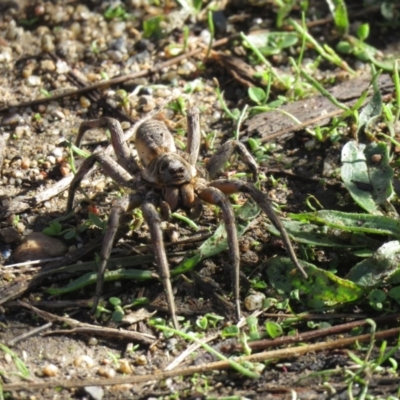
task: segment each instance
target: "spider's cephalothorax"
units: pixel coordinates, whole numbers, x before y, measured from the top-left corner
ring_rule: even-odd
[[[167,296],[169,310],[175,327],[178,327],[168,265],[161,228],[161,219],[156,207],[163,204],[170,212],[182,207],[191,218],[199,217],[202,207],[201,200],[213,204],[218,205],[221,209],[228,237],[230,261],[232,265],[233,285],[237,318],[240,318],[239,267],[240,262],[238,241],[233,210],[226,194],[241,192],[249,194],[266,214],[280,233],[293,264],[307,277],[296,256],[287,233],[265,195],[253,185],[239,180],[218,179],[213,180],[234,152],[238,153],[251,170],[255,180],[257,176],[257,164],[244,145],[236,140],[227,141],[208,162],[206,168],[210,179],[206,179],[196,166],[200,144],[200,130],[198,110],[194,108],[188,111],[188,139],[185,154],[178,154],[173,138],[163,122],[152,120],[145,122],[137,129],[135,144],[140,159],[141,165],[136,162],[128,148],[119,122],[108,117],[82,123],[78,135],[78,147],[86,130],[97,127],[108,127],[111,133],[111,140],[116,156],[117,162],[102,152],[96,152],[86,159],[71,183],[67,205],[67,213],[72,209],[75,192],[82,179],[96,162],[100,163],[105,173],[121,185],[136,188],[135,192],[128,197],[120,200],[112,207],[100,256],[101,262],[99,266],[95,307],[102,292],[103,277],[115,238],[121,216],[126,212],[140,206],[144,217],[149,226],[159,271]]]

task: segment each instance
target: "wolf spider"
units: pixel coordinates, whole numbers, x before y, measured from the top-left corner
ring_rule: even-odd
[[[249,194],[266,214],[282,236],[286,249],[294,265],[307,277],[296,256],[287,233],[265,195],[253,185],[239,180],[223,179],[213,180],[234,152],[237,152],[250,169],[256,181],[258,168],[256,162],[243,144],[235,140],[228,141],[211,157],[206,166],[207,172],[202,172],[196,166],[200,145],[200,127],[198,110],[194,108],[188,111],[188,138],[186,152],[177,151],[173,138],[164,123],[157,120],[149,120],[140,125],[136,133],[135,144],[140,161],[139,166],[129,149],[118,120],[106,117],[81,123],[75,145],[79,146],[86,131],[93,128],[108,128],[111,133],[111,141],[116,157],[117,162],[102,151],[97,151],[84,161],[71,183],[67,203],[67,212],[71,211],[76,190],[81,181],[96,162],[100,164],[104,172],[122,186],[134,188],[135,192],[120,200],[112,207],[100,255],[95,305],[96,307],[102,292],[104,274],[122,215],[135,208],[141,207],[145,219],[149,227],[159,272],[167,297],[168,307],[174,326],[178,327],[175,305],[161,227],[161,217],[157,210],[159,206],[164,217],[181,207],[191,218],[198,218],[202,210],[202,201],[220,206],[227,233],[229,248],[229,254],[232,270],[236,315],[240,319],[239,274],[239,266],[240,260],[238,240],[233,209],[226,195],[241,192]]]

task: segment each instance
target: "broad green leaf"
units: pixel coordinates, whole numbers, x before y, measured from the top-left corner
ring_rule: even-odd
[[[152,38],[160,39],[163,35],[163,30],[161,26],[161,25],[164,20],[165,19],[163,15],[156,15],[158,16],[151,17],[144,21],[143,22],[144,37],[147,38],[154,37]]]
[[[385,204],[389,200],[393,193],[392,183],[393,175],[393,171],[389,164],[389,150],[386,144],[382,142],[378,143],[371,143],[367,145],[361,144],[351,141],[344,146],[342,152],[342,164],[341,173],[342,179],[346,187],[357,204],[371,214],[381,214],[380,206]]]
[[[49,227],[44,228],[42,231],[45,235],[52,236],[56,236],[60,234],[62,230],[62,225],[57,221],[50,223]]]
[[[368,103],[363,109],[360,114],[358,124],[358,133],[361,130],[366,128],[368,124],[370,124],[373,119],[380,116],[382,112],[382,98],[381,94],[378,89],[374,94],[371,99]]]
[[[266,97],[266,93],[265,92],[262,88],[256,87],[250,87],[248,90],[248,94],[251,100],[253,100],[256,104],[261,105],[263,101],[264,101]]]
[[[368,23],[364,23],[360,25],[357,30],[357,35],[359,39],[363,41],[367,39],[369,35],[370,31],[370,28]]]
[[[283,332],[282,327],[278,324],[275,322],[271,321],[267,321],[265,325],[268,335],[273,339],[274,339],[277,337],[282,336]]]
[[[352,247],[376,247],[381,243],[366,236],[362,233],[344,231],[341,229],[330,228],[327,226],[314,224],[302,218],[305,214],[296,215],[291,217],[295,218],[300,217],[300,221],[290,220],[283,220],[281,221],[288,233],[293,239],[296,242],[312,246],[335,247],[343,247],[347,248]],[[268,231],[277,236],[281,236],[279,232],[272,224],[268,224],[267,227]]]
[[[125,280],[123,279],[142,281],[154,279],[154,274],[150,271],[145,270],[145,271],[133,269],[125,270],[127,269],[117,269],[119,270],[107,271],[104,276],[104,281],[108,282],[111,281]],[[96,283],[98,278],[97,273],[91,272],[93,273],[87,273],[72,282],[66,286],[62,288],[53,288],[47,289],[47,292],[52,295],[59,295],[75,291],[80,289],[88,285]]]
[[[264,56],[268,56],[276,54],[280,54],[284,48],[292,47],[297,44],[298,40],[298,32],[274,32],[264,31],[260,30],[260,31],[251,32],[246,36],[249,42],[261,52]]]
[[[358,263],[350,271],[345,278],[363,287],[375,287],[381,284],[396,271],[398,270],[400,261],[400,242],[396,240],[388,242],[383,245],[375,252],[373,256]]]
[[[355,301],[365,295],[366,290],[352,282],[338,277],[332,273],[318,268],[312,264],[300,261],[307,272],[309,278],[305,279],[298,271],[289,258],[281,257],[270,258],[264,270],[267,279],[272,287],[280,293],[288,297],[295,291],[300,300],[306,304],[306,306],[315,309],[319,309]]]
[[[390,289],[388,293],[388,296],[395,300],[400,304],[400,286],[395,286]]]
[[[344,0],[327,0],[327,2],[334,19],[335,25],[341,32],[342,33],[347,33],[349,28],[349,22],[348,18],[346,5]]]
[[[361,232],[373,234],[393,236],[400,239],[400,221],[389,217],[377,215],[351,213],[329,210],[322,210],[317,212],[298,214],[292,214],[288,215],[293,219],[296,219],[313,222],[340,229],[344,231],[355,232]]]

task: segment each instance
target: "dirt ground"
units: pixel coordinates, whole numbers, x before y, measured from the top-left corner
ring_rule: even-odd
[[[182,339],[163,334],[148,323],[150,313],[169,321],[162,285],[155,280],[145,283],[128,280],[106,283],[105,297],[119,297],[124,305],[144,297],[150,301],[142,307],[130,307],[131,320],[122,324],[112,321],[105,312],[94,322],[89,302],[94,293],[94,285],[60,296],[51,296],[46,290],[51,287],[64,286],[82,273],[69,271],[35,281],[35,275],[49,267],[48,263],[23,267],[5,268],[17,262],[16,251],[25,237],[34,232],[40,232],[65,213],[67,197],[65,190],[38,202],[37,196],[70,177],[69,142],[75,139],[81,122],[105,115],[117,118],[125,131],[160,106],[156,118],[164,121],[174,134],[177,142],[185,143],[186,121],[181,109],[199,106],[204,141],[200,154],[200,163],[204,162],[223,141],[233,136],[236,126],[225,114],[217,95],[216,78],[230,110],[253,104],[248,96],[250,74],[238,76],[237,71],[216,54],[204,62],[208,44],[207,14],[203,12],[196,17],[173,1],[153,2],[134,0],[118,3],[106,1],[46,1],[14,0],[0,3],[0,258],[0,300],[0,345],[0,374],[6,390],[5,399],[99,399],[103,398],[168,399],[238,398],[261,399],[348,399],[350,391],[341,368],[353,369],[354,362],[349,358],[345,347],[278,356],[263,363],[260,379],[252,379],[226,367],[200,369],[185,376],[185,370],[219,361],[203,349],[195,349],[175,368],[182,373],[160,376],[168,365],[190,345]],[[260,173],[275,178],[263,181],[263,191],[287,213],[304,211],[306,198],[314,195],[324,208],[351,211],[355,208],[336,172],[340,165],[340,149],[352,130],[345,127],[342,141],[317,142],[304,131],[290,130],[268,142],[273,146],[260,165]],[[233,352],[223,351],[237,341],[219,337],[222,328],[232,324],[233,307],[227,251],[200,263],[197,273],[173,280],[178,313],[187,329],[208,312],[224,316],[224,322],[207,330],[206,337],[216,336],[208,344],[228,356]],[[58,236],[66,248],[51,265],[60,268],[70,255],[70,265],[80,261],[93,261],[100,248],[102,230],[93,226],[82,232],[73,230],[87,221],[89,210],[105,221],[113,202],[125,193],[99,170],[84,180],[76,201],[78,206],[72,218],[62,221],[62,229],[74,233],[68,238]],[[250,63],[237,37],[224,42],[224,38],[254,29],[273,29],[277,9],[269,0],[261,7],[249,2],[230,1],[215,19],[216,38],[221,45],[213,49],[236,57],[239,71],[243,66],[238,61]],[[240,240],[241,262],[244,272],[253,278],[262,277],[262,264],[271,256],[286,254],[282,242],[265,230],[265,216],[259,215]],[[200,230],[196,234],[183,223],[174,219],[165,226],[171,267],[178,265],[183,253],[197,248],[210,232],[214,232],[220,219],[212,208],[206,208],[198,223]],[[133,229],[118,241],[112,257],[152,255],[147,225],[137,215],[127,217]],[[369,390],[373,398],[397,398],[399,377],[395,374],[374,374],[369,377]],[[371,43],[384,53],[399,51],[399,34],[383,24],[372,25]],[[325,83],[346,81],[349,75],[338,67],[322,65],[320,79]],[[108,143],[104,130],[89,131],[84,140],[84,148],[90,152]],[[361,318],[378,317],[377,312],[348,308],[337,317],[336,324],[354,321],[351,313],[358,313]],[[142,21],[158,15],[165,16],[155,37],[147,38]],[[172,43],[182,45],[185,26],[189,29],[187,48],[190,55],[174,62]],[[319,40],[336,36],[331,22],[314,25],[311,32]],[[314,21],[322,20],[330,15],[324,2],[310,2]],[[277,70],[286,71],[291,49],[286,49],[271,59]],[[258,316],[263,321],[284,321],[279,309],[271,308]],[[240,129],[243,143],[258,134],[247,120]],[[100,88],[63,97],[62,93],[98,83]],[[349,58],[348,63],[360,74],[365,73],[366,65]],[[347,337],[347,331],[316,339],[332,341]],[[102,84],[106,79],[126,75],[132,78],[107,85]],[[375,19],[361,14],[352,20],[352,30],[366,19]],[[296,325],[297,334],[310,331],[307,321]],[[141,267],[156,273],[156,265],[148,258]],[[25,365],[30,374],[25,376],[17,366],[16,355]],[[60,99],[28,104],[29,102],[60,94]],[[183,99],[172,106],[163,106],[170,97]],[[394,320],[382,323],[382,328],[399,324]],[[119,5],[127,14],[111,14]],[[360,394],[360,386],[350,388],[355,397]],[[215,132],[215,144],[211,145],[210,132]],[[292,18],[300,18],[299,10],[295,8]],[[10,295],[17,286],[23,288],[15,295]],[[321,260],[333,254],[320,252]],[[249,290],[242,287],[242,301]],[[275,99],[281,93],[273,87]],[[400,362],[399,351],[392,358]],[[311,51],[305,55],[310,58],[316,55]],[[396,345],[391,337],[388,346]],[[350,6],[353,13],[361,10]]]

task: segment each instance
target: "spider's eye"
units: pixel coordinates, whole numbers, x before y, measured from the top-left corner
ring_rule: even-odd
[[[173,174],[182,173],[184,172],[184,168],[182,167],[175,167],[174,169],[174,167],[170,169],[170,172]]]

